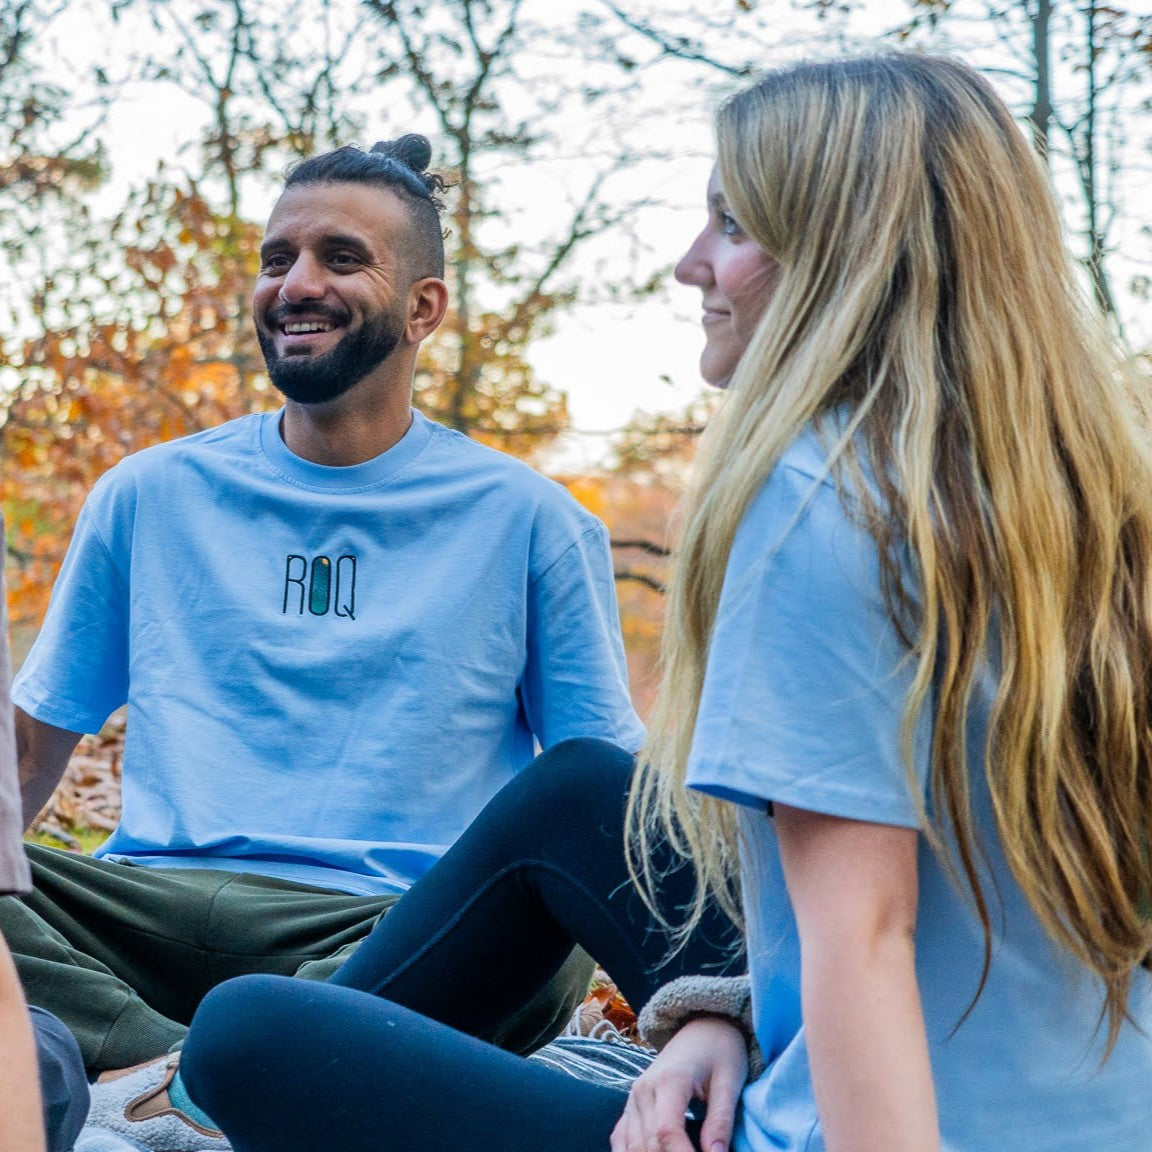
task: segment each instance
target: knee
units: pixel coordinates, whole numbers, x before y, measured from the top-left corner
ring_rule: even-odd
[[[201,1003],[193,1019],[181,1053],[180,1075],[193,1101],[213,1117],[226,1115],[228,1099],[237,1088],[251,1083],[253,1070],[265,1061],[268,1053],[278,1051],[292,1031],[292,998],[299,988],[308,986],[289,977],[251,974],[230,980],[211,990]]]
[[[585,806],[594,796],[623,796],[627,791],[635,766],[634,756],[616,745],[598,738],[580,737],[562,741],[542,753],[521,773],[526,785],[534,790],[556,811],[565,811],[572,805]]]

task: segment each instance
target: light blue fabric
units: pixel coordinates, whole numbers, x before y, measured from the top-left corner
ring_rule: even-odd
[[[770,1067],[744,1094],[738,1152],[821,1152],[825,1147],[812,1095],[799,996],[799,946],[767,802],[899,826],[918,825],[900,750],[900,723],[913,669],[884,609],[875,543],[845,512],[840,497],[824,476],[824,455],[811,432],[794,444],[749,509],[732,551],[710,654],[689,774],[691,785],[739,802],[745,841],[744,871],[756,1032]],[[994,667],[987,667],[976,685],[968,723],[975,808],[992,869],[985,885],[993,917],[994,949],[988,983],[966,1019],[981,973],[983,939],[978,921],[921,840],[917,962],[945,1152],[1146,1152],[1152,1145],[1152,996],[1148,972],[1137,972],[1130,1004],[1134,1023],[1124,1024],[1118,1045],[1103,1067],[1102,990],[1078,965],[1049,942],[1007,868],[998,844],[981,770],[989,713],[997,682]],[[916,733],[915,760],[923,782],[931,734],[929,708]]]
[[[635,750],[644,733],[630,704],[606,530],[561,488],[522,464],[416,415],[406,436],[386,454],[359,466],[330,469],[291,455],[279,434],[279,413],[247,418],[133,455],[100,480],[83,509],[41,633],[17,680],[13,698],[35,718],[71,730],[93,732],[126,700],[129,711],[121,824],[98,854],[135,863],[248,871],[364,895],[403,890],[429,867],[498,789],[541,748],[578,735],[601,737]]]

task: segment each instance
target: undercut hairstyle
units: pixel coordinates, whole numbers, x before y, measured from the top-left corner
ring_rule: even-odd
[[[425,136],[408,133],[394,141],[378,141],[368,151],[352,144],[302,161],[289,168],[284,187],[349,183],[362,184],[386,189],[396,195],[406,207],[411,224],[404,258],[414,280],[428,276],[443,278],[445,266],[443,231],[440,215],[443,205],[440,195],[448,185],[441,176],[426,170],[431,158],[431,145]]]

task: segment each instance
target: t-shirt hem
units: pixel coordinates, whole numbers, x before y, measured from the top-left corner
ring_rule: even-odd
[[[137,855],[129,853],[104,852],[98,851],[93,855],[113,863],[159,869],[220,871],[266,877],[304,886],[355,896],[372,897],[403,894],[413,881],[390,880],[382,876],[370,876],[312,864],[290,864],[240,857],[157,855]]]
[[[565,731],[559,734],[548,733],[548,739],[539,741],[541,751],[547,750],[567,741],[581,739],[601,740],[616,746],[631,755],[637,755],[646,738],[646,730],[638,719],[633,723],[629,723],[630,735],[621,733],[618,726],[614,732],[606,733],[604,727],[596,729],[579,729],[572,731]]]
[[[24,864],[24,877],[13,876],[13,870],[0,869],[8,872],[4,882],[0,886],[0,896],[25,896],[32,891],[32,874],[27,864]]]
[[[103,714],[74,708],[62,707],[52,701],[59,698],[57,693],[48,692],[34,693],[17,680],[12,689],[12,702],[35,720],[70,731],[85,734],[97,734],[115,708]]]
[[[698,765],[687,784],[693,790],[741,805],[759,809],[778,803],[805,810],[842,818],[915,829],[921,828],[921,821],[903,805],[895,806],[890,795],[865,794],[856,790],[825,787],[815,789],[804,781],[752,780],[743,773],[729,771],[719,772],[700,771]]]

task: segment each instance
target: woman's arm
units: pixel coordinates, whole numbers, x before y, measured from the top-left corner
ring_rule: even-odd
[[[44,1152],[44,1140],[36,1055],[32,1030],[25,1002],[7,945],[0,935],[0,1148],[7,1152]]]
[[[802,1008],[816,1102],[829,1152],[938,1152],[940,1146],[933,1083],[914,961],[914,938],[918,893],[917,854],[919,833],[913,829],[849,820],[777,804],[775,821],[787,886],[797,921],[801,946]]]

